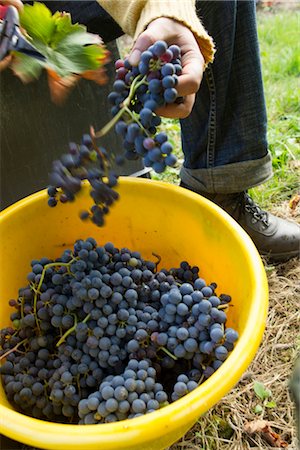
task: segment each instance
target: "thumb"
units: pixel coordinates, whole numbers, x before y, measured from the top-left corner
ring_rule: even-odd
[[[147,30],[142,33],[139,36],[135,42],[133,47],[128,58],[129,63],[133,66],[137,66],[140,60],[141,54],[144,51],[154,43],[156,39],[155,38],[148,30]]]

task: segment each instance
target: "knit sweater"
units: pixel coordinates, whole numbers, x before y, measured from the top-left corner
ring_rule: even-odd
[[[213,60],[214,52],[214,46],[212,38],[208,35],[201,22],[197,16],[195,6],[195,0],[97,0],[101,5],[114,19],[119,25],[125,33],[132,36],[135,41],[140,33],[146,29],[150,22],[160,17],[165,17],[173,19],[187,26],[193,33],[197,41],[206,64]]]

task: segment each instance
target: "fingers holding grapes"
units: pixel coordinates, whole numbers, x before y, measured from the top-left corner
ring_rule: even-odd
[[[146,49],[159,39],[163,40],[170,45],[174,44],[179,46],[181,50],[181,60],[182,68],[181,73],[178,73],[178,81],[176,88],[179,99],[174,103],[161,107],[157,111],[159,115],[172,118],[183,118],[188,116],[192,109],[194,102],[196,93],[200,86],[204,69],[204,60],[195,37],[189,28],[182,24],[172,19],[166,18],[160,18],[151,22],[147,28],[137,39],[129,56],[129,61],[133,66],[138,65],[142,54]]]

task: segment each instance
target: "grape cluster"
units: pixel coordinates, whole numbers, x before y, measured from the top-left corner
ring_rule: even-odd
[[[168,140],[167,134],[163,131],[158,131],[157,127],[161,124],[161,119],[155,112],[158,107],[179,101],[176,88],[178,78],[182,71],[179,46],[173,45],[169,46],[163,41],[158,41],[142,53],[140,62],[137,67],[132,67],[126,59],[116,61],[116,79],[113,86],[113,91],[108,95],[109,102],[113,105],[111,109],[114,118],[96,133],[91,127],[91,134],[83,134],[82,141],[79,145],[73,142],[69,143],[68,153],[64,153],[60,158],[52,163],[52,168],[49,178],[50,185],[48,189],[48,203],[49,207],[55,207],[58,202],[64,203],[74,201],[77,193],[81,190],[83,180],[87,180],[91,187],[90,195],[94,202],[91,208],[80,212],[81,220],[90,220],[98,226],[104,226],[105,216],[109,211],[110,206],[118,199],[119,195],[114,188],[118,183],[118,176],[112,168],[114,163],[120,166],[124,164],[125,159],[132,160],[142,157],[146,166],[151,167],[158,173],[162,173],[167,166],[174,166],[177,161],[176,157],[172,152],[172,145]],[[114,125],[117,134],[122,135],[125,154],[116,156],[113,152],[110,153],[96,144],[96,140],[109,132]]]
[[[150,362],[146,360],[139,361],[131,358],[121,375],[110,375],[103,379],[97,391],[91,393],[87,399],[82,399],[78,405],[78,412],[80,419],[79,424],[93,424],[103,422],[112,422],[129,418],[133,418],[159,409],[168,403],[168,397],[161,384],[156,381],[156,370],[152,367]]]
[[[158,132],[157,128],[161,123],[161,118],[154,112],[160,107],[180,101],[176,88],[179,76],[182,72],[180,47],[173,45],[169,46],[163,41],[157,41],[141,54],[140,62],[137,67],[132,67],[127,59],[123,60],[117,60],[115,64],[116,70],[116,79],[113,86],[113,91],[109,94],[108,99],[112,105],[111,112],[117,119],[115,126],[116,133],[122,136],[126,159],[133,160],[143,156],[145,166],[151,167],[158,173],[162,173],[167,166],[174,166],[177,161],[176,157],[172,152],[172,145],[168,140],[167,134],[163,131]]]
[[[31,261],[31,269],[27,276],[28,284],[19,289],[18,297],[8,302],[14,310],[10,315],[12,326],[0,329],[0,359],[2,363],[0,370],[5,392],[8,399],[18,411],[37,418],[53,421],[86,424],[110,422],[131,418],[154,411],[180,398],[194,389],[219,368],[233,349],[238,336],[235,330],[226,326],[228,303],[232,300],[228,294],[216,294],[217,283],[207,284],[199,275],[199,268],[183,261],[178,268],[158,270],[159,261],[155,262],[143,259],[140,253],[126,248],[116,248],[110,241],[101,247],[93,238],[75,241],[73,249],[67,249],[56,259],[43,258]]]
[[[75,195],[81,190],[82,184],[82,180],[88,180],[91,187],[90,195],[95,202],[89,211],[85,210],[80,213],[81,220],[90,220],[98,226],[104,225],[104,217],[109,211],[110,206],[118,199],[119,195],[113,188],[117,185],[118,177],[113,171],[109,169],[110,166],[105,149],[98,148],[92,138],[89,134],[84,134],[80,146],[73,142],[69,144],[69,151],[61,156],[59,160],[52,161],[52,170],[49,175],[50,186],[48,188],[48,205],[52,207],[56,206],[59,200],[62,203],[70,202],[75,200]]]

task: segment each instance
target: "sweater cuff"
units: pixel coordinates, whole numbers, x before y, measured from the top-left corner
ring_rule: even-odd
[[[135,41],[142,32],[143,32],[152,21],[158,18],[165,17],[175,20],[180,23],[181,23],[190,29],[194,35],[205,61],[205,65],[213,61],[215,50],[213,39],[208,35],[196,13],[195,8],[191,7],[191,0],[176,0],[176,8],[174,8],[174,0],[165,0],[161,1],[153,0],[148,0],[143,8],[139,19],[136,25],[134,36]]]

